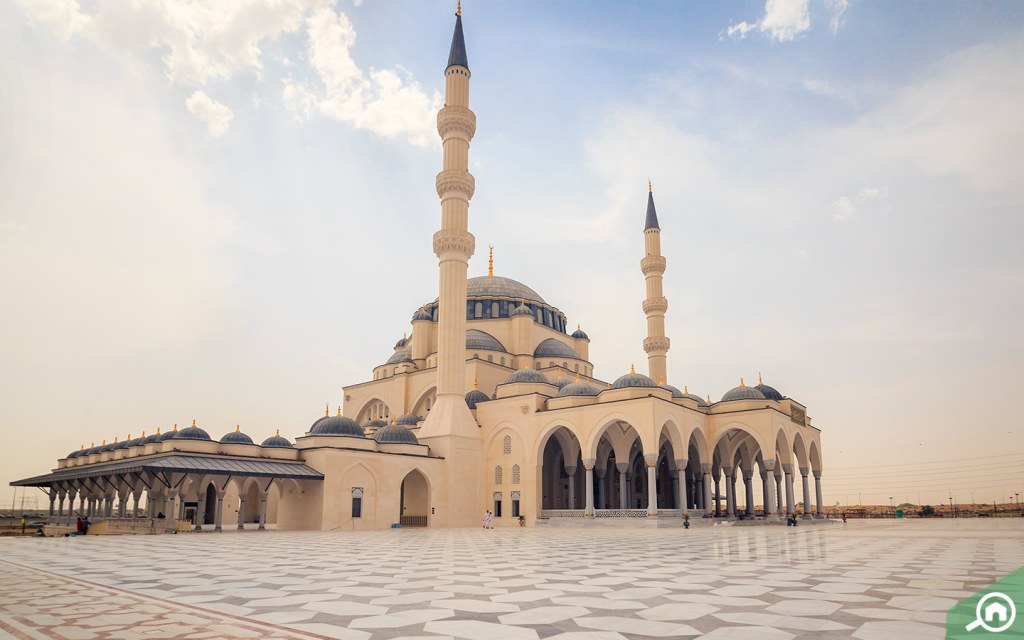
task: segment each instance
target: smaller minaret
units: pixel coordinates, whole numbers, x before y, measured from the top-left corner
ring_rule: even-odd
[[[660,229],[654,204],[652,187],[649,180],[649,193],[644,231],[645,255],[640,264],[642,272],[646,280],[646,298],[643,303],[643,310],[647,318],[647,337],[643,343],[643,348],[648,355],[649,365],[649,377],[655,380],[667,380],[666,355],[671,343],[665,334],[665,315],[668,303],[663,294],[663,277],[666,267],[666,259],[661,255],[660,240]]]

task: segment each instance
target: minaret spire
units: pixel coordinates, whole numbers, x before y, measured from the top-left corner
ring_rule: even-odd
[[[649,365],[649,377],[655,380],[667,379],[666,355],[671,343],[665,334],[665,323],[664,318],[668,305],[667,300],[663,295],[663,275],[666,268],[666,259],[661,255],[660,242],[660,230],[653,198],[653,190],[650,181],[644,234],[645,256],[641,261],[641,270],[646,280],[646,298],[643,303],[643,310],[647,318],[648,332],[647,338],[643,342],[643,348],[648,355]]]
[[[439,260],[438,332],[437,359],[437,398],[420,430],[420,437],[457,436],[479,439],[479,429],[464,400],[466,389],[465,338],[468,259],[474,254],[475,238],[468,230],[468,209],[475,187],[474,177],[468,171],[470,142],[475,134],[476,116],[469,108],[469,90],[470,76],[459,4],[448,63],[445,72],[445,105],[438,114],[437,125],[443,148],[443,169],[436,177],[436,189],[441,202],[441,228],[433,236],[433,249]]]

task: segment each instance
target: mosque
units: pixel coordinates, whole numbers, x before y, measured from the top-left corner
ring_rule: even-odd
[[[656,525],[676,524],[689,517],[781,519],[782,514],[823,515],[820,430],[812,426],[804,405],[763,383],[736,386],[716,402],[667,383],[664,277],[667,265],[661,251],[661,228],[649,184],[640,265],[645,281],[647,376],[633,370],[608,382],[596,377],[586,332],[572,331],[566,315],[524,283],[494,274],[492,253],[487,276],[467,278],[468,262],[476,247],[469,229],[469,203],[476,185],[467,165],[477,119],[469,107],[470,71],[459,9],[445,74],[445,102],[436,122],[443,146],[443,168],[435,180],[441,204],[441,226],[432,239],[439,262],[439,296],[413,311],[411,335],[396,342],[391,356],[372,370],[372,379],[344,387],[343,406],[316,419],[294,443],[277,434],[258,443],[237,428],[215,440],[197,424],[71,451],[50,473],[11,483],[49,492],[51,524],[58,529],[84,514],[110,531],[264,528],[323,530],[378,529],[394,526],[477,527],[485,510],[493,511],[495,526],[532,526],[538,523],[632,522]],[[795,501],[798,473],[802,500]]]

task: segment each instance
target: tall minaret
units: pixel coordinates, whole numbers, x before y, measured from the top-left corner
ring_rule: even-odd
[[[468,231],[468,207],[475,188],[474,178],[468,171],[469,146],[476,127],[476,115],[468,108],[470,76],[459,5],[445,76],[446,81],[445,104],[437,115],[437,126],[443,145],[443,169],[436,177],[436,189],[441,201],[441,229],[433,236],[433,249],[439,260],[437,391],[436,401],[420,430],[420,437],[455,435],[479,438],[478,427],[465,402],[466,383],[465,348],[467,281],[468,260],[474,252],[475,238]]]
[[[644,232],[645,256],[641,261],[641,269],[646,281],[646,298],[643,303],[643,310],[647,317],[648,334],[643,343],[643,348],[648,355],[649,365],[649,375],[657,384],[665,384],[667,380],[666,354],[671,344],[665,333],[665,322],[664,318],[668,304],[667,300],[663,295],[662,279],[666,268],[666,259],[661,255],[660,238],[660,228],[657,217],[651,185],[649,181],[649,193]]]

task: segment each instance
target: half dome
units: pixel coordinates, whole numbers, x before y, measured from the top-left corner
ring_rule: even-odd
[[[534,357],[545,357],[564,358],[579,359],[579,356],[573,348],[554,338],[548,338],[540,343],[534,351]]]
[[[469,409],[476,409],[478,404],[491,400],[487,395],[487,394],[477,389],[469,391],[465,396],[465,400]]]
[[[176,438],[180,439],[203,440],[208,441],[212,440],[208,433],[204,430],[196,426],[195,421],[194,420],[192,425],[178,432]]]
[[[415,426],[422,419],[418,416],[413,414],[401,414],[396,420],[395,424],[402,426]]]
[[[485,332],[475,329],[468,329],[466,332],[466,348],[472,350],[487,350],[508,353],[503,346],[494,336]]]
[[[400,348],[386,361],[386,365],[396,364],[404,362],[412,362],[411,353],[411,348]]]
[[[655,383],[653,379],[645,375],[636,373],[632,366],[630,373],[621,376],[612,383],[612,389],[616,389],[636,387],[649,388],[657,388],[660,386]]]

